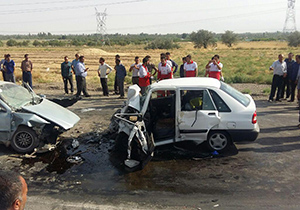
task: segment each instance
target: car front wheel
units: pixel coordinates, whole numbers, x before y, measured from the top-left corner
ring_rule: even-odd
[[[24,126],[20,126],[16,131],[11,140],[11,145],[14,150],[20,153],[28,153],[33,152],[34,148],[38,145],[39,141],[35,132],[31,128]]]
[[[211,131],[208,136],[207,143],[207,147],[208,145],[209,150],[214,151],[222,152],[227,150],[231,143],[231,140],[229,136],[226,132],[222,131]]]

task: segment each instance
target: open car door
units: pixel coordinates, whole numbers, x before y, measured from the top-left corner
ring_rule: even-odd
[[[207,90],[180,90],[181,97],[181,101],[177,116],[178,126],[179,129],[178,136],[179,141],[183,141],[188,140],[198,141],[202,142],[206,140],[209,132],[212,128],[220,123],[220,119],[219,114],[215,107],[209,94]]]

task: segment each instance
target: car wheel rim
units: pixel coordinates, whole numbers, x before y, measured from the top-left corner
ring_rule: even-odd
[[[221,150],[225,148],[227,144],[227,137],[223,134],[219,133],[215,133],[217,134],[214,134],[210,137],[209,142],[210,146],[215,150]]]
[[[15,144],[17,148],[18,146],[18,148],[23,150],[28,148],[32,146],[33,142],[33,136],[29,133],[25,132],[21,132],[17,134],[15,140]]]

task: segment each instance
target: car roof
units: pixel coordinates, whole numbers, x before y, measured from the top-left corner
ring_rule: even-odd
[[[185,78],[167,79],[163,80],[156,83],[151,84],[151,88],[172,88],[187,87],[185,88],[192,87],[201,87],[220,88],[221,84],[219,80],[213,78],[203,77],[187,77],[189,78]]]
[[[15,84],[15,83],[3,81],[0,81],[0,85],[9,84]]]

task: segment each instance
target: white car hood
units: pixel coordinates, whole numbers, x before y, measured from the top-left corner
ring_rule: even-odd
[[[77,115],[65,108],[57,104],[46,99],[43,99],[41,103],[36,105],[23,106],[22,108],[25,110],[35,114],[62,127],[63,129],[67,130],[73,127],[80,119]]]

